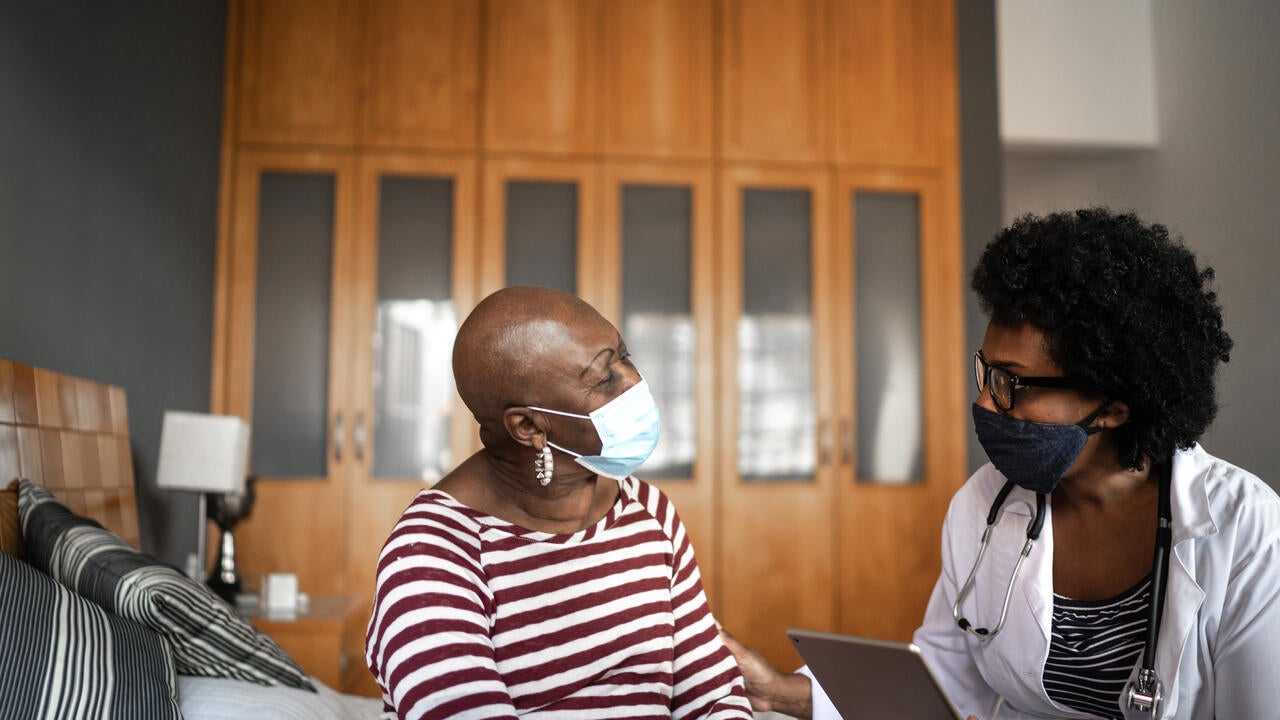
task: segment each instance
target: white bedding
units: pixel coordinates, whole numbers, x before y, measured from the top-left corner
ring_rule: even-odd
[[[341,694],[312,677],[317,693],[285,687],[268,687],[237,680],[179,675],[178,686],[181,710],[187,720],[373,720],[379,717],[383,704],[377,699]]]

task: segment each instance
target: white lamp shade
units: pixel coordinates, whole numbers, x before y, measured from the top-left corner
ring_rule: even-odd
[[[164,415],[157,479],[157,485],[163,488],[219,493],[243,493],[248,472],[250,427],[244,420],[236,416],[170,411]]]

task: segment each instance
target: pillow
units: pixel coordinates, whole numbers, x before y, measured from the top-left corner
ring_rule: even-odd
[[[317,693],[310,693],[290,688],[268,688],[230,680],[187,676],[179,676],[178,686],[182,712],[187,720],[366,720],[380,717],[383,707],[382,700],[342,694],[317,681]]]
[[[180,718],[173,654],[162,637],[136,622],[109,613],[61,585],[24,562],[0,552],[0,625],[3,629],[4,645],[0,660],[0,718]]]
[[[17,511],[18,481],[14,480],[8,487],[0,491],[0,550],[14,557],[22,559],[25,553],[25,549]]]
[[[19,489],[19,512],[29,562],[62,584],[109,611],[145,625],[168,640],[173,649],[176,668],[179,674],[239,679],[264,685],[281,685],[315,691],[306,673],[269,637],[261,633],[204,585],[189,579],[175,569],[137,551],[98,523],[74,514],[44,487],[22,480]]]

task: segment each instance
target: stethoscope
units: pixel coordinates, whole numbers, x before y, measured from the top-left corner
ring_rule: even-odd
[[[1163,686],[1154,668],[1156,648],[1166,591],[1168,562],[1172,541],[1172,520],[1169,479],[1163,472],[1159,481],[1159,515],[1152,569],[1152,594],[1142,663],[1136,680],[1127,683],[1123,696],[1130,709],[1157,717],[1163,698]],[[999,618],[994,628],[975,627],[961,615],[961,604],[972,590],[976,574],[988,547],[989,541],[1003,505],[1015,485],[1011,480],[1005,483],[994,500],[988,514],[986,527],[983,533],[979,552],[972,568],[960,590],[953,606],[953,617],[960,629],[984,641],[993,638],[1003,627],[1018,574],[1022,565],[1042,531],[1045,515],[1046,499],[1043,493],[1036,493],[1036,511],[1026,529],[1024,546],[1016,562],[1005,593]]]

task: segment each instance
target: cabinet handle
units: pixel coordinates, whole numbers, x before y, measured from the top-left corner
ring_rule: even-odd
[[[365,433],[364,412],[362,411],[356,414],[355,424],[353,433],[354,435],[354,448],[355,458],[357,462],[363,462],[365,441],[366,440]]]
[[[332,439],[334,450],[334,458],[335,462],[341,462],[343,453],[343,423],[342,412],[338,411],[335,416]]]
[[[829,421],[823,418],[819,418],[817,430],[818,434],[819,456],[819,464],[824,466],[829,464],[831,456],[831,446],[830,425]]]
[[[851,464],[853,456],[853,446],[854,442],[852,421],[848,418],[841,418],[840,424],[841,463],[847,465]]]

